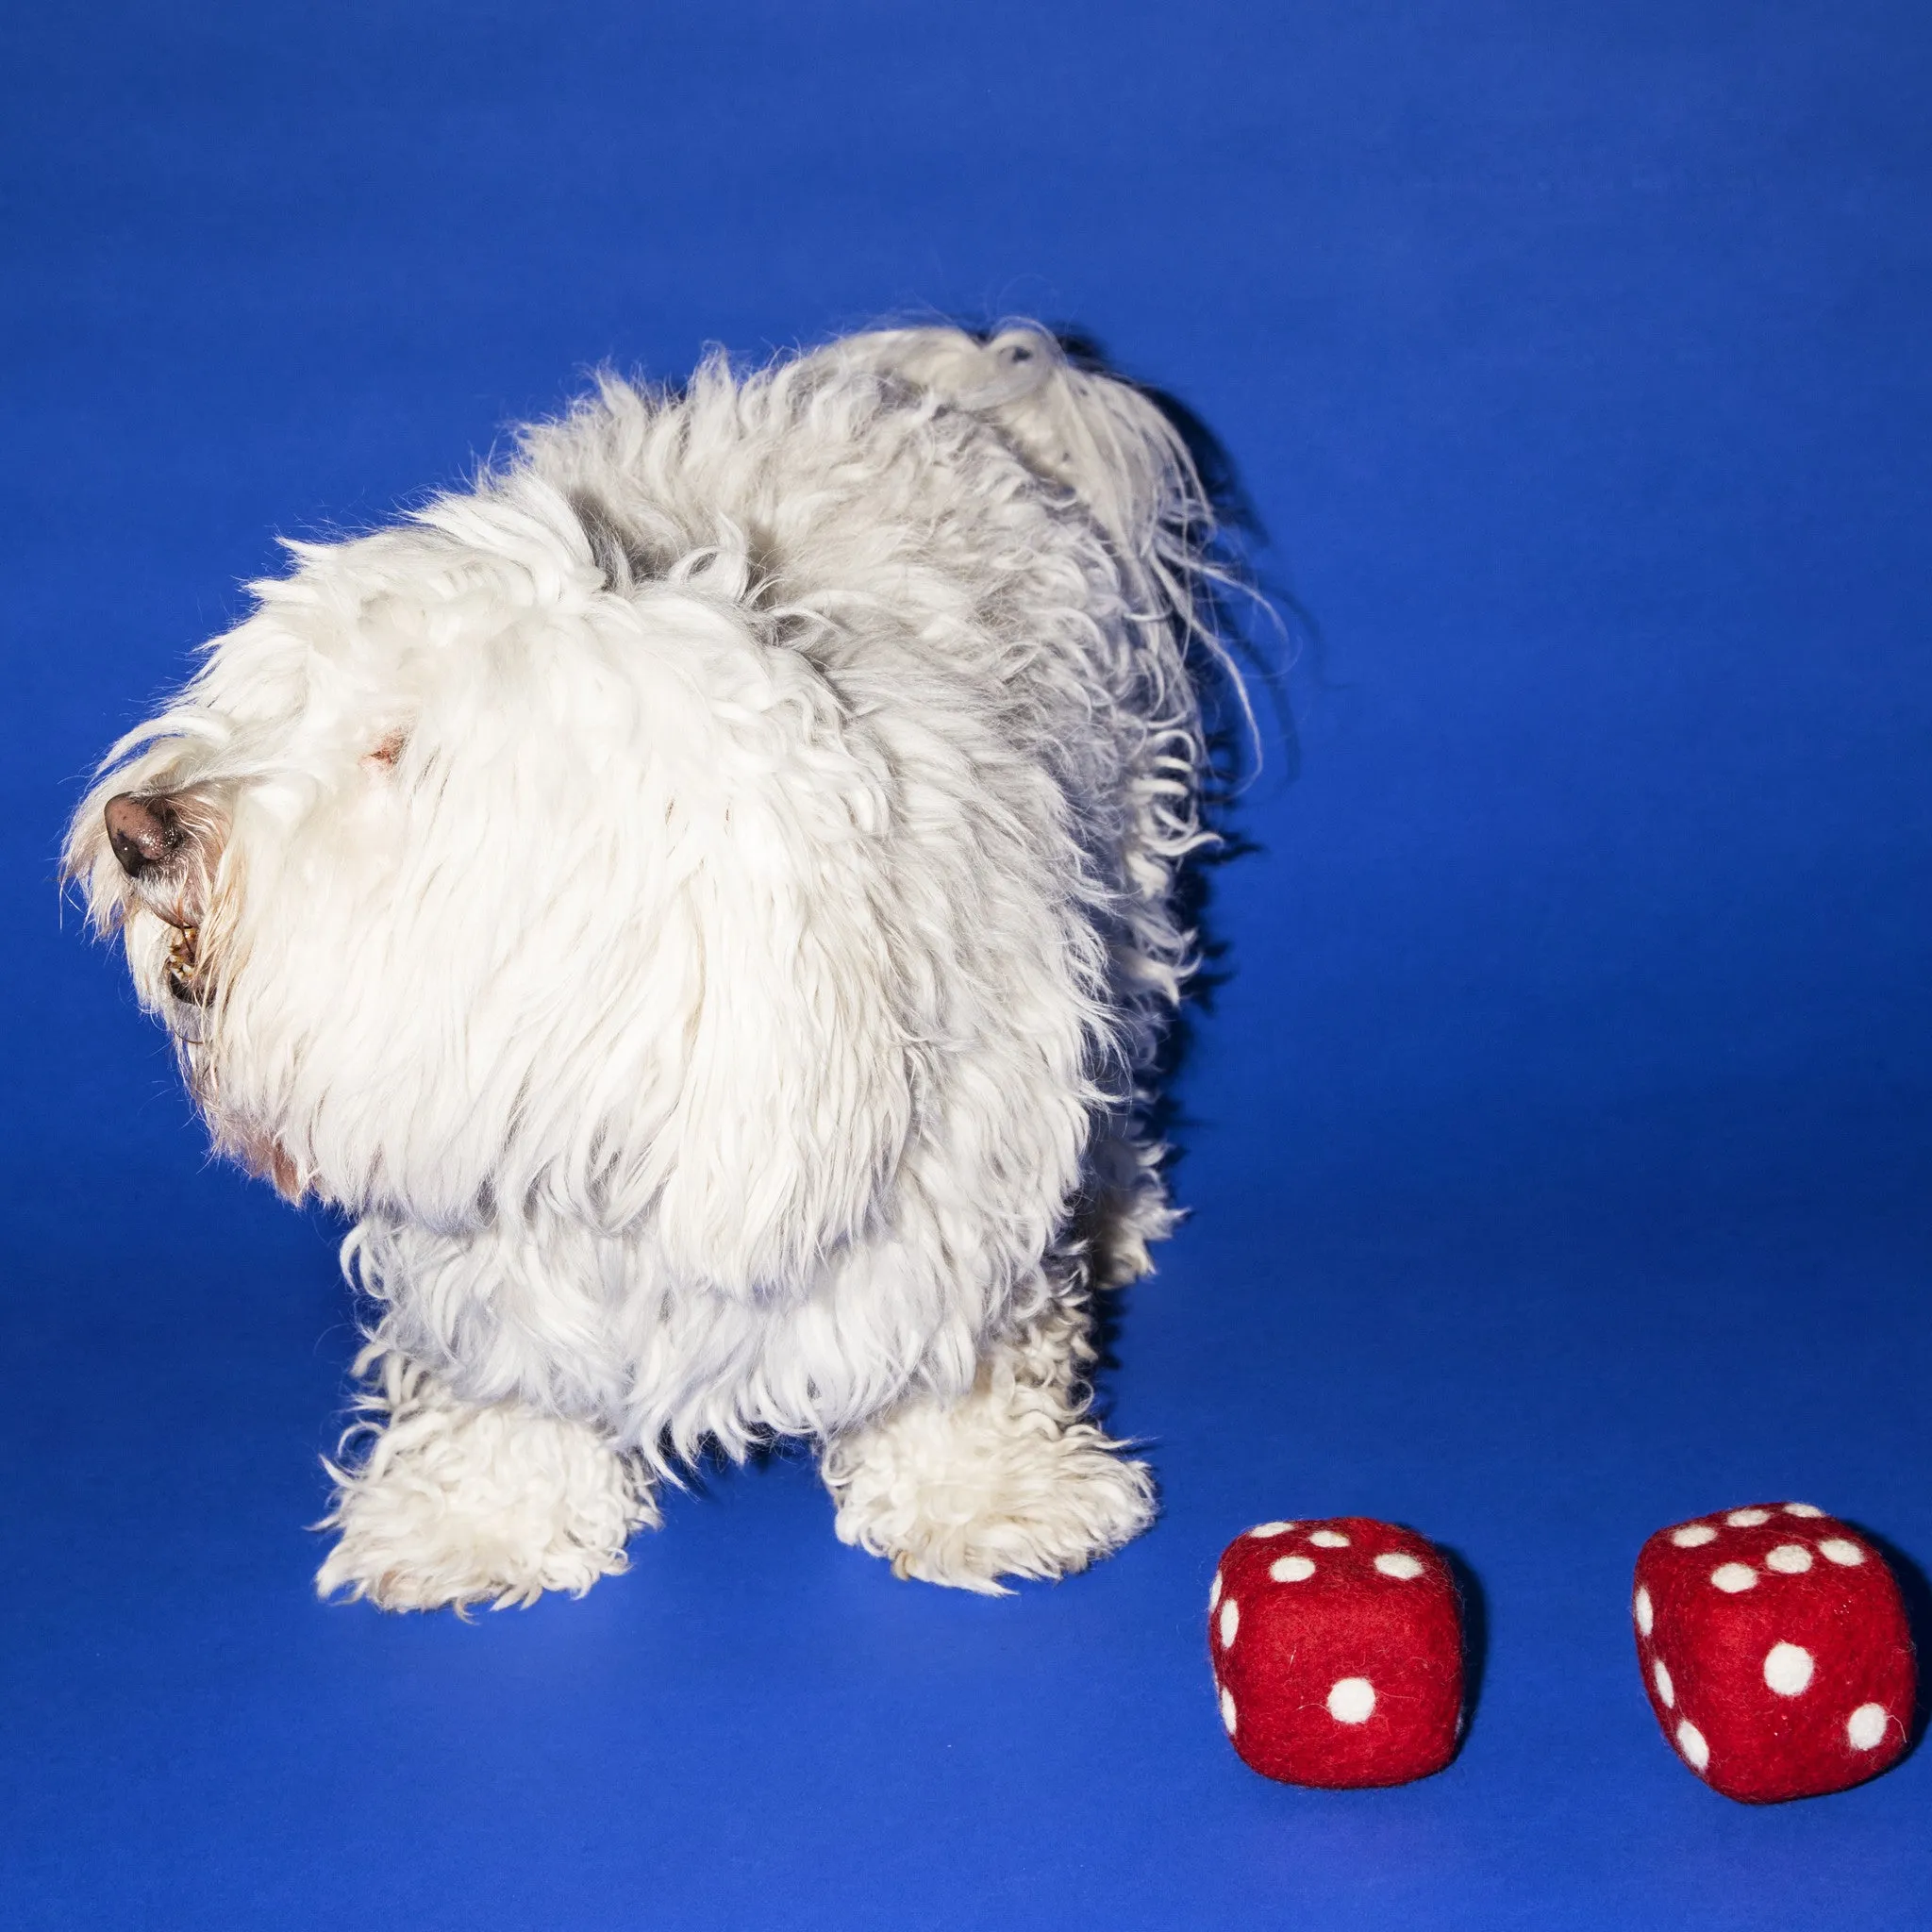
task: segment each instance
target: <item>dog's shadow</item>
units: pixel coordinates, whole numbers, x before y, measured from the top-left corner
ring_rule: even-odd
[[[1184,858],[1173,885],[1179,924],[1192,934],[1195,964],[1184,1002],[1166,1026],[1151,1065],[1142,1072],[1139,1119],[1144,1135],[1166,1149],[1164,1171],[1170,1182],[1185,1160],[1190,1131],[1202,1124],[1187,1113],[1177,1094],[1203,1020],[1213,1015],[1217,993],[1234,976],[1228,943],[1215,929],[1214,892],[1221,869],[1264,851],[1239,823],[1243,791],[1256,772],[1271,762],[1288,785],[1301,774],[1301,747],[1286,686],[1291,661],[1320,662],[1322,635],[1311,615],[1282,583],[1269,580],[1256,564],[1268,546],[1268,534],[1228,447],[1194,408],[1169,391],[1136,380],[1119,368],[1092,332],[1057,325],[1052,334],[1073,366],[1127,383],[1161,413],[1188,452],[1215,522],[1196,611],[1206,635],[1191,641],[1189,662],[1199,694],[1207,756],[1202,789],[1203,820],[1214,838]],[[1119,1366],[1116,1348],[1128,1309],[1127,1289],[1095,1297],[1091,1331],[1097,1377]]]
[[[1234,974],[1227,941],[1216,932],[1213,902],[1217,875],[1224,868],[1265,850],[1240,823],[1243,793],[1257,773],[1271,766],[1284,786],[1297,782],[1302,769],[1301,743],[1287,686],[1290,669],[1302,664],[1320,681],[1324,647],[1320,625],[1286,582],[1261,568],[1270,537],[1230,449],[1199,412],[1173,392],[1137,380],[1117,366],[1096,335],[1077,326],[1056,325],[1054,338],[1074,367],[1126,383],[1160,412],[1189,454],[1215,524],[1207,546],[1208,572],[1197,587],[1202,636],[1191,641],[1189,662],[1199,692],[1207,757],[1202,787],[1203,817],[1214,839],[1187,856],[1177,872],[1174,893],[1180,924],[1193,934],[1197,966],[1188,984],[1186,1000],[1167,1028],[1145,1082],[1151,1096],[1141,1115],[1148,1133],[1170,1149],[1170,1172],[1185,1158],[1189,1119],[1174,1097],[1204,1018],[1213,1015],[1217,992]]]

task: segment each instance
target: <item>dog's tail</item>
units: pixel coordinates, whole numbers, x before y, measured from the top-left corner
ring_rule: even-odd
[[[1131,383],[1074,362],[1054,336],[1037,325],[1017,323],[984,340],[949,326],[879,331],[845,339],[836,353],[930,391],[951,406],[991,419],[1037,475],[1072,491],[1108,541],[1130,602],[1143,620],[1177,627],[1181,643],[1206,647],[1239,691],[1241,680],[1224,649],[1214,613],[1217,597],[1239,583],[1221,552],[1213,506],[1186,441],[1158,405]]]
[[[1126,881],[1122,1001],[1131,1063],[1149,1064],[1161,1020],[1194,965],[1193,940],[1173,900],[1175,869],[1191,850],[1215,841],[1202,816],[1203,786],[1212,768],[1204,701],[1213,685],[1245,723],[1258,768],[1259,740],[1243,678],[1228,646],[1227,607],[1250,594],[1245,576],[1222,542],[1212,502],[1185,438],[1158,403],[1132,384],[1074,361],[1055,337],[1036,325],[1008,325],[986,341],[946,326],[884,331],[846,338],[829,352],[989,421],[1048,488],[1065,491],[1079,504],[1105,545],[1117,577],[1128,646],[1106,675],[1120,681],[1114,697],[1142,723],[1126,775],[1120,857]]]

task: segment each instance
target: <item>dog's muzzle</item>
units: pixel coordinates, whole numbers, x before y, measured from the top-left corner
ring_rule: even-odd
[[[142,799],[131,793],[120,793],[108,800],[104,815],[109,843],[122,869],[132,881],[165,869],[178,859],[189,836],[178,814],[165,795]]]
[[[171,881],[187,871],[193,853],[194,833],[175,800],[165,793],[146,796],[122,792],[108,799],[103,811],[109,846],[128,881],[165,891]],[[156,908],[158,914],[175,932],[164,977],[170,993],[176,1000],[192,1006],[206,1006],[210,992],[200,972],[197,917],[179,908],[178,896],[172,913]]]

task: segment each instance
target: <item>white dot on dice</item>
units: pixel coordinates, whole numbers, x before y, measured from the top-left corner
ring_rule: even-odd
[[[1274,1581],[1288,1583],[1305,1580],[1314,1574],[1316,1567],[1312,1559],[1300,1556],[1293,1556],[1275,1560],[1270,1567],[1269,1574]]]
[[[1718,1533],[1716,1529],[1707,1524],[1697,1523],[1686,1525],[1673,1532],[1671,1540],[1675,1546],[1687,1548],[1696,1547],[1715,1540]]]
[[[1674,1707],[1674,1692],[1673,1679],[1663,1660],[1659,1658],[1654,1661],[1653,1676],[1658,1696],[1667,1708]]]
[[[1785,1513],[1803,1518],[1815,1518],[1823,1516],[1824,1512],[1817,1507],[1802,1503],[1790,1503],[1783,1506]]]
[[[1711,1574],[1710,1581],[1716,1588],[1727,1593],[1736,1594],[1753,1588],[1757,1582],[1757,1573],[1750,1566],[1736,1562],[1723,1564]]]
[[[1224,1586],[1222,1574],[1218,1569],[1212,1580],[1208,1601],[1208,1607],[1211,1613],[1219,1603]]]
[[[1707,1768],[1709,1760],[1709,1746],[1704,1735],[1687,1720],[1679,1724],[1676,1732],[1676,1740],[1685,1758],[1695,1770],[1702,1772]]]
[[[1889,1716],[1882,1706],[1870,1702],[1857,1708],[1846,1722],[1846,1736],[1854,1748],[1863,1751],[1874,1749],[1885,1738]]]
[[[1865,1562],[1865,1552],[1857,1544],[1842,1539],[1826,1539],[1819,1544],[1820,1551],[1833,1563],[1853,1568]]]
[[[1424,1566],[1413,1556],[1399,1551],[1377,1555],[1374,1560],[1374,1568],[1380,1574],[1398,1580],[1411,1580],[1423,1574]]]
[[[1726,1516],[1725,1521],[1729,1525],[1736,1527],[1755,1527],[1768,1521],[1770,1511],[1756,1507],[1734,1510]]]
[[[1769,1568],[1782,1574],[1803,1574],[1814,1567],[1810,1550],[1800,1544],[1785,1544],[1774,1548],[1763,1558]]]
[[[1633,1602],[1633,1614],[1640,1632],[1645,1637],[1651,1636],[1654,1625],[1654,1610],[1651,1597],[1646,1588],[1640,1587],[1637,1591]]]
[[[1247,1532],[1248,1537],[1257,1539],[1270,1539],[1289,1533],[1296,1526],[1293,1523],[1275,1521],[1256,1525]]]
[[[1235,1703],[1231,1693],[1224,1687],[1221,1691],[1220,1700],[1221,1714],[1225,1730],[1230,1737],[1234,1735],[1237,1725],[1237,1715]]]
[[[1344,1548],[1350,1546],[1350,1539],[1344,1534],[1325,1529],[1312,1532],[1308,1540],[1314,1545],[1324,1548]]]
[[[1814,1673],[1815,1661],[1810,1652],[1800,1646],[1787,1641],[1778,1641],[1767,1653],[1763,1667],[1764,1680],[1770,1689],[1783,1696],[1797,1696],[1808,1689]]]
[[[1235,1599],[1229,1598],[1220,1608],[1220,1634],[1224,1649],[1231,1646],[1236,1636],[1240,1619],[1239,1605]]]
[[[1354,1724],[1364,1723],[1373,1714],[1375,1705],[1375,1694],[1369,1681],[1361,1676],[1341,1679],[1331,1688],[1326,1700],[1326,1707],[1331,1716],[1341,1723]]]

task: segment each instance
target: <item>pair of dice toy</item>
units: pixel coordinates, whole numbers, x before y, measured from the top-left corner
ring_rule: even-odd
[[[1741,1507],[1656,1532],[1639,1554],[1631,1610],[1645,1689],[1664,1736],[1687,1765],[1716,1790],[1741,1802],[1765,1803],[1834,1791],[1878,1775],[1905,1752],[1917,1690],[1913,1649],[1896,1580],[1871,1541],[1808,1504],[1784,1503]],[[1402,1784],[1442,1769],[1454,1756],[1463,1729],[1463,1643],[1458,1589],[1443,1555],[1414,1532],[1371,1518],[1259,1524],[1227,1546],[1209,1592],[1209,1646],[1222,1721],[1237,1752],[1254,1770],[1284,1782],[1331,1789]]]

